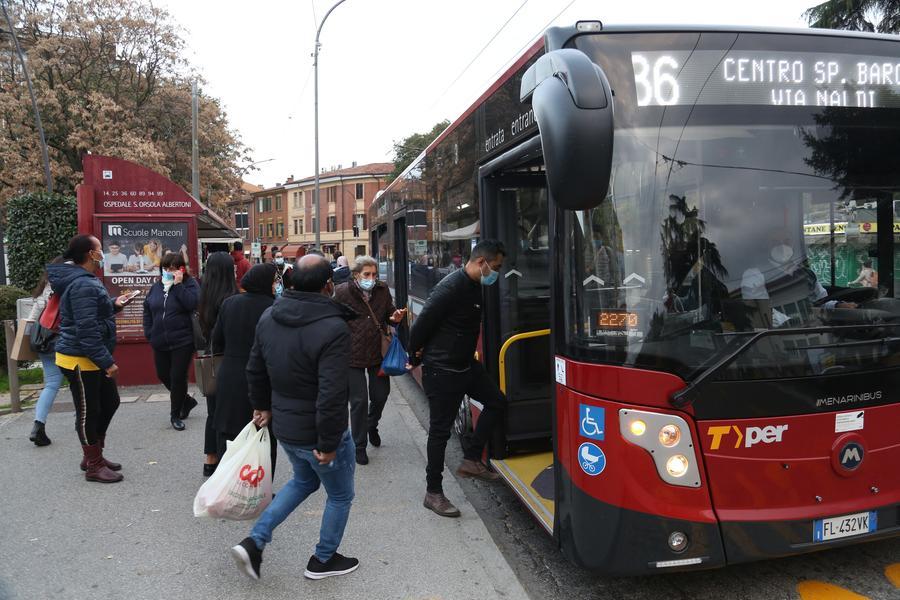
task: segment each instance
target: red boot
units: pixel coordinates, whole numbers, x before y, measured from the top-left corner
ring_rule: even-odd
[[[86,468],[85,478],[89,481],[94,481],[104,483],[113,483],[121,481],[124,476],[111,470],[107,467],[102,456],[102,450],[99,443],[96,444],[82,447],[84,455]]]
[[[105,446],[105,436],[97,436],[98,444],[101,450],[101,457],[105,464],[107,468],[113,471],[119,471],[122,469],[122,465],[108,460],[102,456],[102,451]],[[85,457],[82,461],[80,465],[81,471],[87,471],[87,458]]]

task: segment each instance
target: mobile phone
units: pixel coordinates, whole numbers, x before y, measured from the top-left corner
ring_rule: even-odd
[[[131,301],[132,300],[136,297],[141,294],[141,290],[136,290],[126,295],[127,297],[127,301]]]

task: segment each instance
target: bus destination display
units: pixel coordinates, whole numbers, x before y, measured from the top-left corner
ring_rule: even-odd
[[[752,51],[704,51],[639,52],[631,53],[637,106],[706,105],[827,106],[861,108],[900,108],[900,57],[855,55],[828,53]]]
[[[611,335],[616,336],[640,336],[643,334],[638,330],[640,323],[639,313],[618,309],[601,309],[594,312],[594,318],[595,336]]]

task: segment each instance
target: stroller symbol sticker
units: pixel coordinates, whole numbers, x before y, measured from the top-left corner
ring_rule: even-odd
[[[589,476],[596,476],[604,471],[606,464],[606,459],[604,454],[600,448],[594,444],[589,442],[585,442],[580,445],[578,452],[578,459],[582,470]]]
[[[605,412],[604,408],[585,404],[580,404],[580,435],[585,438],[603,441],[605,433]]]

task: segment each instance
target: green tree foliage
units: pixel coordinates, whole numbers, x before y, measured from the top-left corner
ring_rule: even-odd
[[[451,124],[448,120],[443,120],[435,125],[429,132],[423,133],[414,133],[398,141],[395,141],[393,145],[394,155],[393,161],[394,165],[394,170],[391,175],[391,179],[396,179],[419,155],[433,141]]]
[[[804,15],[811,27],[863,31],[885,33],[900,33],[900,0],[828,0],[807,10]]]
[[[10,280],[17,286],[30,290],[36,285],[45,265],[56,256],[62,254],[67,246],[69,239],[77,233],[77,205],[74,197],[59,194],[33,193],[10,198],[6,206],[7,238],[7,249]]]
[[[21,298],[28,297],[32,295],[27,291],[18,287],[12,286],[6,286],[0,285],[0,321],[5,320],[15,320],[17,315],[17,306],[16,301]],[[5,361],[0,366],[0,371],[5,371]]]
[[[136,162],[168,177],[189,190],[191,182],[191,80],[203,81],[186,62],[183,33],[168,13],[145,0],[20,0],[6,2],[29,66],[47,138],[55,190],[71,194],[82,176],[82,158],[86,152],[110,155]],[[42,159],[25,80],[8,33],[0,37],[0,200],[43,187]],[[230,126],[218,100],[199,94],[200,175],[203,189],[217,190],[222,198],[205,198],[216,203],[240,187],[241,164],[246,161],[247,150]]]

